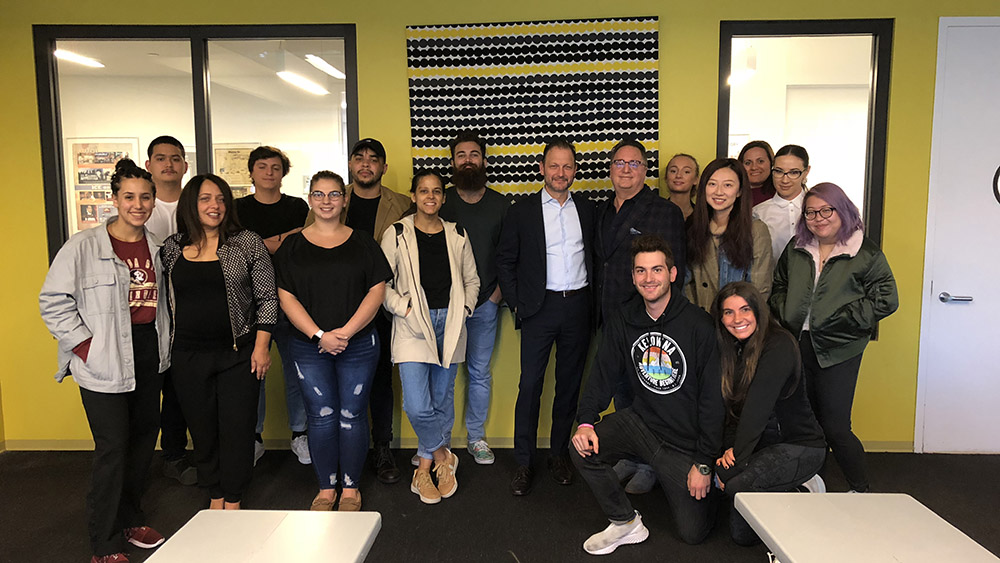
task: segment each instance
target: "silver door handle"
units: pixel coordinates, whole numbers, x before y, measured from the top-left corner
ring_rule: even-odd
[[[970,296],[953,296],[946,292],[941,292],[938,297],[940,301],[944,303],[955,302],[972,302],[974,297]]]

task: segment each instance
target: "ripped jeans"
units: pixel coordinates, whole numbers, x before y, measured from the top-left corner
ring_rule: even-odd
[[[289,348],[301,389],[308,421],[310,454],[320,489],[333,489],[339,484],[347,488],[358,488],[368,448],[369,433],[367,413],[370,389],[379,355],[379,341],[377,331],[371,329],[367,335],[355,335],[342,353],[333,355],[320,352],[316,344],[294,337],[289,343]]]

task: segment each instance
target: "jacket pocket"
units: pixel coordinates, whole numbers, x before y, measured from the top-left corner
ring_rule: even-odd
[[[117,282],[114,274],[101,274],[85,277],[81,281],[83,300],[82,309],[87,315],[109,315],[114,313],[117,302]]]

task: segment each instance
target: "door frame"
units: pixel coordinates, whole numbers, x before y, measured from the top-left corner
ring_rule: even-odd
[[[915,421],[913,449],[915,453],[924,453],[924,427],[926,420],[926,405],[927,389],[930,378],[925,360],[931,348],[929,329],[931,325],[930,317],[935,298],[932,275],[934,262],[934,243],[936,235],[936,222],[937,214],[932,192],[934,188],[933,180],[943,165],[938,161],[935,150],[936,141],[933,124],[940,123],[940,109],[937,102],[944,94],[944,83],[941,79],[945,74],[945,50],[947,46],[947,32],[949,28],[981,26],[985,24],[992,26],[1000,26],[1000,17],[940,17],[939,22],[934,98],[928,190],[923,279],[922,289]]]

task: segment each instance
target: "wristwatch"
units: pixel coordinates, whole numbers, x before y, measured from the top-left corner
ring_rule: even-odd
[[[694,465],[696,466],[700,474],[705,475],[710,475],[712,471],[711,467],[709,465],[696,463]]]
[[[317,332],[311,337],[311,341],[316,344],[320,343],[322,336],[326,333],[322,330],[317,330]]]

